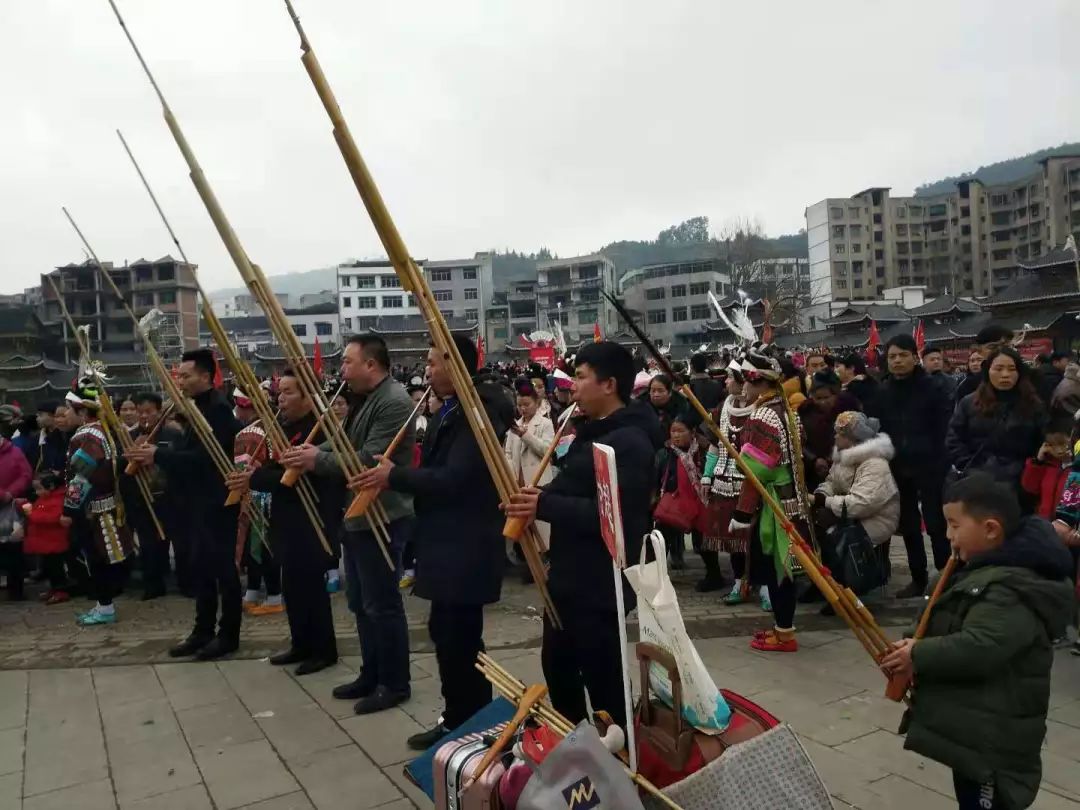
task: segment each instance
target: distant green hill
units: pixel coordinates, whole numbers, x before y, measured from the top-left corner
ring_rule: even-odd
[[[994,163],[956,177],[951,177],[919,186],[915,191],[915,196],[932,196],[947,193],[953,190],[957,182],[966,179],[976,178],[986,185],[1014,182],[1041,170],[1038,162],[1044,158],[1067,154],[1080,154],[1080,143],[1067,143],[1056,147],[1044,149],[1024,156]]]

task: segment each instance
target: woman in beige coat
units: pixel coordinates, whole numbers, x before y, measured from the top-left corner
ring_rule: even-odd
[[[551,419],[540,413],[541,399],[529,380],[521,380],[515,384],[517,406],[520,417],[507,433],[504,449],[512,471],[520,484],[530,486],[542,460],[555,437],[555,430]],[[541,537],[544,549],[548,547],[550,532],[549,524],[537,520],[536,525]],[[549,464],[536,486],[543,486],[551,481],[554,476],[554,468]]]

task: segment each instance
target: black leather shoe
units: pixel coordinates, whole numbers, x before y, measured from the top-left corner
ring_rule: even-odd
[[[371,683],[361,674],[354,681],[334,687],[332,691],[332,695],[335,699],[348,700],[355,700],[369,696],[375,691],[377,685]]]
[[[295,675],[301,676],[318,672],[333,666],[337,663],[337,659],[321,658],[305,659],[295,670]]]
[[[170,657],[188,657],[196,654],[214,640],[213,636],[200,636],[193,634],[188,636],[185,640],[171,648],[168,652]]]
[[[416,734],[408,738],[407,744],[410,749],[420,751],[426,751],[442,739],[447,734],[451,731],[440,722],[433,728],[427,731]]]
[[[895,594],[896,599],[904,599],[924,596],[927,586],[927,578],[924,576],[920,577],[916,576],[910,583]]]
[[[280,666],[303,662],[307,656],[302,652],[294,648],[289,648],[288,650],[281,652],[269,657],[269,663],[275,666]]]
[[[198,660],[206,661],[219,659],[236,651],[239,645],[237,641],[232,641],[226,640],[220,637],[215,637],[195,655]]]
[[[410,691],[400,692],[392,692],[386,687],[380,684],[372,694],[359,700],[354,706],[354,713],[358,715],[370,714],[390,709],[408,700],[411,695]]]

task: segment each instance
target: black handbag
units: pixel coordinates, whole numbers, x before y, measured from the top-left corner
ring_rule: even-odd
[[[827,564],[840,584],[850,588],[859,596],[885,584],[888,578],[888,572],[872,541],[860,522],[849,518],[845,506],[838,524],[829,532],[829,541],[826,545],[829,551]]]

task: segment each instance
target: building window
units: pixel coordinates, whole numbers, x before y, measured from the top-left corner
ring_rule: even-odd
[[[664,300],[666,292],[664,288],[654,288],[652,289],[648,289],[645,294],[646,300]]]
[[[840,278],[835,280],[835,284],[838,289],[847,289],[847,284],[846,279]]]
[[[671,288],[671,298],[678,298],[685,297],[687,293],[687,287],[683,284],[678,285],[673,285]]]
[[[172,305],[176,303],[176,291],[163,291],[158,294],[158,303],[161,305]]]
[[[410,293],[407,297],[407,306],[412,308],[416,308],[417,304],[415,295]]]
[[[600,301],[600,291],[597,289],[583,289],[580,294],[581,295],[580,300],[583,303],[595,303]]]
[[[724,295],[725,293],[725,286],[723,282],[717,281],[715,284],[715,290],[717,294]]]
[[[843,225],[837,225],[832,227],[832,234],[834,238],[843,238],[845,230]]]
[[[578,278],[584,280],[595,279],[599,277],[599,269],[597,265],[587,265],[578,269]]]
[[[378,316],[365,316],[356,318],[356,330],[372,329],[376,327],[378,322]]]
[[[343,307],[347,308],[351,308],[352,304],[352,300],[350,296],[345,296],[342,300]]]
[[[440,313],[445,321],[448,323],[452,320],[453,316],[453,312],[446,310],[440,310]]]
[[[579,325],[590,325],[598,323],[598,311],[595,309],[581,309],[578,313],[578,321]]]
[[[852,253],[861,253],[862,246],[861,243],[852,243]]]
[[[848,268],[847,262],[843,261],[833,261],[833,271],[834,275],[841,276],[846,276]]]
[[[175,267],[173,266],[158,267],[158,281],[171,281],[175,279]]]
[[[439,302],[448,302],[453,300],[453,290],[437,290],[433,292],[434,301]]]
[[[907,210],[903,207],[898,207],[895,212],[897,218],[901,219],[906,218]]]
[[[853,284],[854,288],[861,288],[862,286],[862,279],[858,278],[854,279]]]
[[[430,280],[433,282],[451,282],[452,274],[450,269],[433,269],[429,271],[430,273]]]
[[[377,308],[377,300],[375,296],[359,296],[356,300],[358,309],[373,309]]]
[[[859,207],[852,207],[848,209],[848,218],[855,219],[859,217]],[[841,209],[832,209],[835,211]]]
[[[382,308],[386,309],[397,308],[403,308],[403,297],[399,295],[394,296],[392,295],[384,295],[381,302]]]
[[[883,243],[883,231],[875,231],[874,236],[874,243]]]
[[[710,312],[708,305],[692,305],[690,308],[690,318],[693,320],[705,320],[709,318]]]
[[[376,285],[376,280],[374,276],[357,276],[357,287],[361,289],[374,289]]]
[[[849,226],[850,235],[852,239],[857,238],[861,236],[861,225],[853,224]]]
[[[477,268],[471,267],[469,268],[464,268],[462,272],[463,272],[463,280],[477,280]]]
[[[830,217],[833,219],[842,219],[844,214],[843,207],[831,207],[830,210]]]
[[[875,249],[875,260],[884,260],[884,249]]]
[[[352,317],[346,317],[344,320],[344,326],[347,331],[351,332],[353,328],[352,321]]]
[[[667,312],[663,309],[650,309],[647,314],[647,320],[649,324],[662,324],[667,322]]]
[[[292,324],[292,328],[295,334],[300,337],[307,337],[307,324]]]
[[[691,297],[692,296],[706,295],[710,290],[710,286],[709,282],[700,282],[696,283],[692,283],[689,288]]]
[[[505,340],[508,336],[508,331],[507,327],[496,327],[493,331],[493,336],[497,339],[501,339]]]
[[[340,276],[340,287],[348,288],[352,286],[352,277],[347,275]]]
[[[466,309],[464,315],[465,319],[469,321],[474,322],[478,321],[478,309]]]
[[[683,322],[688,320],[688,314],[687,307],[683,306],[681,307],[674,307],[672,310],[672,322]]]
[[[834,243],[834,252],[838,254],[844,254],[846,251],[846,247],[844,243]]]
[[[380,275],[380,287],[385,289],[390,288],[401,288],[401,280],[395,275]]]
[[[315,324],[316,334],[322,336],[331,336],[333,333],[332,324],[328,322],[316,322]]]
[[[153,293],[138,293],[135,297],[136,306],[154,306],[154,297]],[[94,311],[92,308],[90,313],[83,313],[86,314],[90,314]],[[93,309],[93,303],[89,304]]]
[[[478,288],[466,288],[464,291],[464,300],[478,300]]]
[[[921,217],[923,214],[923,206],[911,206],[909,210],[912,217]]]

